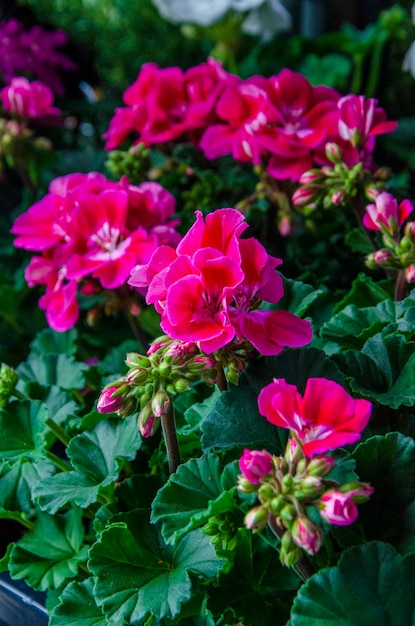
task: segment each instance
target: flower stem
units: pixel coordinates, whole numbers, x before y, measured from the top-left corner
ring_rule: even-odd
[[[404,299],[407,293],[408,284],[406,280],[404,271],[400,270],[397,275],[396,279],[394,299],[396,301],[400,301]]]
[[[216,383],[219,390],[220,391],[227,391],[228,387],[226,377],[223,368],[221,367],[222,368],[218,368],[218,378]]]
[[[51,461],[60,469],[65,472],[71,471],[72,467],[65,461],[53,453],[49,451],[46,451],[46,457]]]
[[[55,423],[51,418],[46,419],[46,424],[49,428],[62,443],[66,446],[69,444],[70,440],[66,435],[62,428]]]
[[[170,474],[175,472],[180,464],[180,454],[177,437],[175,422],[174,411],[170,402],[166,412],[161,416],[161,423],[167,452]]]
[[[135,316],[128,312],[127,313],[127,318],[135,339],[136,339],[146,351],[149,343],[148,339],[145,334],[142,330]]]
[[[312,576],[316,573],[313,566],[305,555],[295,564],[292,567],[299,577],[305,582]],[[276,537],[281,540],[282,536],[284,532],[278,525],[274,516],[269,514],[268,521],[268,525],[271,530]]]

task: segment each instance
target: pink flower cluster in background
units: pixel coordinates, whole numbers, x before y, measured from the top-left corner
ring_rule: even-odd
[[[367,425],[371,412],[371,403],[363,399],[353,399],[342,386],[334,381],[323,378],[310,378],[307,382],[304,394],[300,394],[295,386],[288,383],[283,379],[276,379],[261,390],[258,399],[259,411],[268,421],[277,426],[291,430],[300,444],[306,457],[310,458],[317,454],[349,444],[354,443],[360,439],[360,433]]]
[[[94,293],[102,289],[114,290],[126,283],[132,269],[137,263],[146,263],[160,244],[176,245],[181,238],[175,229],[179,222],[171,218],[175,210],[175,198],[156,182],[146,182],[134,187],[125,178],[118,182],[109,181],[100,173],[93,172],[88,174],[76,173],[55,179],[50,185],[48,194],[16,219],[11,231],[16,237],[14,246],[40,253],[32,258],[24,274],[29,286],[46,285],[46,291],[39,301],[39,306],[45,310],[48,324],[57,331],[66,331],[75,324],[79,315],[77,296],[80,283],[84,294]]]
[[[135,143],[142,142],[147,146],[180,138],[187,134],[189,139],[202,150],[209,160],[231,154],[236,160],[263,166],[275,179],[290,179],[296,181],[314,165],[328,163],[324,149],[327,142],[334,142],[342,148],[346,165],[350,167],[361,161],[367,169],[374,169],[373,156],[376,135],[393,131],[397,123],[386,120],[386,115],[374,99],[351,95],[343,97],[334,89],[324,86],[312,86],[304,76],[289,69],[283,69],[278,75],[269,77],[255,76],[245,80],[224,71],[219,62],[209,58],[208,62],[184,71],[177,67],[160,69],[155,63],[144,64],[135,83],[124,92],[125,107],[118,108],[104,136],[107,150],[115,149],[132,135]]]
[[[148,304],[153,304],[161,316],[161,326],[164,332],[171,337],[182,341],[197,342],[202,351],[209,354],[225,346],[234,340],[246,340],[263,355],[276,355],[286,347],[299,347],[311,342],[312,334],[310,323],[284,310],[262,310],[258,308],[261,301],[277,303],[283,295],[282,277],[274,270],[282,261],[269,255],[264,248],[255,238],[242,239],[241,235],[247,226],[241,213],[233,208],[223,208],[210,213],[204,220],[201,212],[196,212],[196,221],[175,249],[170,245],[161,246],[156,250],[147,264],[139,265],[133,270],[129,283],[144,293]]]
[[[54,100],[54,95],[51,89],[46,85],[39,81],[30,82],[26,77],[15,77],[8,86],[4,87],[1,91],[1,102],[4,109],[7,113],[20,117],[29,118],[36,120],[44,120],[48,118],[55,118],[60,115],[60,109],[53,106]]]
[[[37,24],[28,30],[17,19],[11,19],[0,23],[0,74],[5,84],[9,83],[15,76],[24,75],[32,78],[36,78],[50,87],[54,93],[61,95],[65,92],[61,75],[61,71],[73,71],[78,68],[75,63],[59,50],[68,42],[68,36],[63,30],[47,30]]]

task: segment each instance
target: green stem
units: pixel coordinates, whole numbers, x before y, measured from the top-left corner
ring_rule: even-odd
[[[13,395],[16,399],[24,401],[29,401],[30,399],[30,398],[18,390],[16,389],[14,389],[12,393],[12,397]]]
[[[46,457],[52,462],[60,469],[65,472],[71,471],[72,467],[65,461],[53,453],[49,451],[46,451]]]
[[[180,454],[177,437],[174,412],[171,402],[167,411],[161,416],[161,423],[167,452],[170,474],[175,472],[180,464]]]
[[[8,519],[19,522],[21,524],[26,528],[29,530],[33,529],[34,525],[34,522],[32,522],[26,518],[24,513],[12,512],[8,512],[7,517],[3,518],[4,519]]]
[[[363,72],[363,55],[359,54],[355,54],[353,58],[354,62],[354,71],[350,88],[349,92],[358,95],[362,88]]]
[[[404,271],[400,270],[397,275],[395,287],[394,301],[401,301],[406,297],[408,288],[408,284],[406,280]]]
[[[216,383],[219,390],[220,391],[226,391],[228,390],[228,386],[225,374],[223,369],[222,367],[218,369],[218,379]]]
[[[127,317],[130,327],[137,342],[141,344],[144,349],[146,349],[149,343],[148,339],[138,323],[136,317],[131,314],[132,313],[127,312]]]
[[[300,560],[294,565],[292,567],[299,577],[305,582],[312,576],[316,573],[315,569],[306,556],[302,556]],[[276,537],[281,540],[284,530],[279,527],[274,516],[269,514],[268,523],[269,527]]]
[[[66,446],[69,444],[70,440],[65,433],[62,428],[58,425],[50,418],[46,419],[46,424],[49,428],[62,443]]]
[[[385,39],[378,41],[374,47],[372,55],[372,60],[366,87],[365,94],[368,97],[375,97],[382,67],[382,62],[383,52],[386,42],[386,37]]]

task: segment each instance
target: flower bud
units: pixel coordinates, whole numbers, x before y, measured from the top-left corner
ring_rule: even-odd
[[[297,514],[295,506],[292,504],[285,504],[281,509],[279,513],[279,515],[282,519],[290,525],[295,519]]]
[[[331,203],[336,206],[338,206],[345,203],[346,199],[346,193],[344,189],[340,189],[336,191],[331,195]]]
[[[258,496],[261,500],[262,501],[266,501],[273,497],[275,495],[275,491],[273,487],[269,484],[266,483],[261,485],[258,491]]]
[[[170,400],[168,396],[164,390],[160,390],[156,392],[151,401],[151,407],[155,417],[162,417],[167,411],[170,405]]]
[[[292,202],[294,206],[301,207],[306,206],[315,199],[315,190],[303,188],[299,188],[293,193],[292,198]]]
[[[306,476],[299,486],[300,490],[304,497],[311,498],[315,498],[319,497],[322,493],[324,489],[321,479],[318,477],[308,475],[310,476]]]
[[[325,147],[325,153],[327,158],[330,162],[334,164],[341,163],[343,160],[343,154],[341,148],[336,144],[332,142],[328,142]]]
[[[301,548],[305,550],[308,554],[315,555],[319,550],[321,548],[323,536],[321,529],[308,518],[304,515],[299,515],[292,525],[291,532],[294,542]]]
[[[268,514],[266,510],[262,507],[256,507],[247,512],[244,519],[244,523],[247,528],[255,532],[261,530],[267,523],[268,518]]]
[[[302,557],[302,552],[294,542],[290,532],[286,531],[283,535],[281,539],[280,552],[280,559],[282,564],[288,567],[292,566]]]
[[[142,355],[138,353],[130,352],[132,353],[127,353],[126,357],[126,361],[125,361],[127,365],[139,368],[151,368],[152,364],[150,360],[147,356]]]
[[[338,491],[340,490],[332,489],[324,493],[320,500],[320,504],[319,507],[321,516],[331,524],[343,526],[350,525],[357,519],[358,513],[357,507],[351,498],[349,494]]]
[[[242,475],[238,475],[237,489],[243,493],[252,493],[256,491],[257,491],[257,486],[255,485]]]
[[[315,184],[321,181],[323,177],[320,169],[312,169],[307,171],[302,174],[298,182],[302,185],[310,185]]]
[[[184,378],[182,377],[174,381],[173,384],[176,393],[183,393],[188,390],[190,389],[190,382]]]
[[[329,474],[333,467],[335,462],[334,457],[327,455],[312,458],[308,464],[307,471],[308,475],[311,476],[323,477]]]
[[[124,402],[123,398],[119,395],[115,396],[113,394],[119,392],[119,387],[113,386],[103,390],[97,402],[97,411],[104,413],[114,413],[120,410],[123,406]]]
[[[141,435],[145,438],[150,437],[155,431],[160,421],[156,419],[151,409],[151,405],[147,404],[140,412],[138,418],[138,425]]]
[[[239,461],[239,468],[247,479],[254,484],[258,484],[262,478],[272,472],[273,464],[273,459],[272,455],[265,451],[253,450],[245,449],[242,456]]]
[[[412,264],[406,268],[405,271],[405,277],[408,283],[409,282],[415,282],[415,264]]]

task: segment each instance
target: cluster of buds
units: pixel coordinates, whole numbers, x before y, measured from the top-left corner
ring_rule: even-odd
[[[132,146],[127,150],[116,150],[110,151],[108,158],[106,162],[106,167],[118,180],[124,176],[133,184],[137,184],[147,179],[149,170],[151,166],[151,159],[149,149],[141,142]]]
[[[382,236],[382,246],[366,257],[366,265],[371,269],[377,269],[381,267],[387,270],[402,271],[407,282],[415,282],[415,222],[411,221],[405,223],[407,219],[413,212],[414,208],[411,202],[407,199],[402,200],[399,204],[393,196],[386,192],[379,193],[373,192],[371,196],[374,204],[368,204],[363,220],[364,226],[369,229],[380,232]]]
[[[342,485],[328,478],[334,464],[334,458],[327,455],[316,456],[311,459],[307,458],[296,438],[289,438],[284,456],[276,457],[264,450],[245,450],[239,462],[239,466],[242,472],[238,479],[238,490],[243,493],[257,493],[260,504],[248,511],[245,517],[245,526],[254,531],[260,531],[267,523],[280,539],[280,559],[285,566],[292,566],[302,558],[304,552],[314,556],[321,548],[324,536],[323,531],[324,524],[318,524],[310,518],[310,506],[318,511],[322,520],[335,525],[350,525],[356,520],[358,513],[356,504],[367,501],[374,489],[366,483],[355,482]]]
[[[28,152],[34,152],[38,153],[40,152],[49,151],[52,147],[51,141],[43,137],[36,136],[34,131],[28,127],[24,122],[13,119],[8,119],[1,117],[0,120],[0,171],[6,163],[12,169],[25,169],[27,164]]]
[[[116,413],[122,418],[138,412],[138,424],[141,434],[145,437],[149,437],[154,433],[160,422],[160,418],[170,410],[173,397],[188,390],[193,382],[203,380],[208,383],[212,384],[217,380],[219,363],[215,358],[201,353],[196,343],[174,340],[165,335],[155,340],[151,345],[146,355],[135,353],[127,353],[126,362],[129,369],[124,377],[107,385],[101,394],[97,404],[98,411],[106,413]]]
[[[15,370],[11,367],[3,363],[2,362],[0,369],[0,408],[3,408],[8,402],[11,396],[13,396],[15,392],[15,388],[18,381],[18,376]]]
[[[363,163],[359,161],[351,167],[345,164],[341,148],[336,143],[328,143],[325,148],[325,154],[331,165],[327,165],[306,171],[299,179],[300,186],[292,195],[292,203],[306,215],[310,215],[318,208],[329,209],[335,206],[343,205],[351,202],[356,198],[364,194],[368,188],[372,187],[380,190],[389,176],[389,171],[385,168],[380,168],[373,173],[365,168]]]

